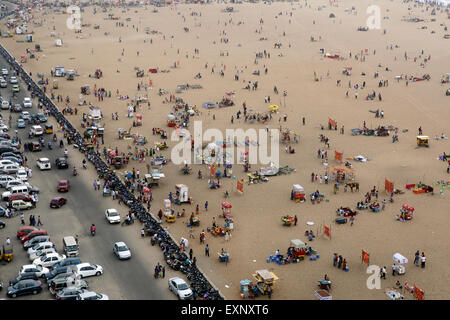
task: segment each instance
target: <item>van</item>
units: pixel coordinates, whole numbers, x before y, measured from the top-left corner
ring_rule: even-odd
[[[78,246],[78,245],[74,237],[72,236],[67,236],[63,238],[63,248],[65,253],[67,257],[76,257],[79,255]]]
[[[79,279],[69,273],[67,273],[67,277],[64,277],[49,281],[49,289],[51,294],[55,295],[56,293],[64,288],[69,287],[74,287],[78,289],[86,289],[88,288],[88,284],[85,280]]]
[[[2,200],[4,201],[8,201],[8,200],[12,195],[21,193],[24,194],[28,195],[29,194],[29,190],[27,186],[25,185],[18,185],[20,186],[15,186],[11,187],[9,191],[6,191],[2,193]]]

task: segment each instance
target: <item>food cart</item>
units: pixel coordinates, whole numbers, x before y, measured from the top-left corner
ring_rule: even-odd
[[[137,119],[135,123],[136,126],[142,126],[142,115],[140,114],[136,114],[136,119]]]
[[[223,217],[228,219],[232,219],[231,210],[232,206],[229,202],[225,201],[223,202],[222,203],[222,209]]]
[[[415,210],[415,208],[410,205],[406,203],[404,203],[401,208],[401,213],[400,218],[404,220],[410,220],[413,218],[413,214]]]
[[[399,253],[395,253],[393,256],[393,258],[394,262],[398,264],[397,268],[397,272],[400,276],[401,275],[405,274],[406,270],[404,266],[404,264],[406,264],[408,263],[408,259]]]
[[[302,186],[298,184],[294,184],[293,187],[292,191],[292,195],[291,200],[295,200],[296,203],[301,202],[305,202],[306,200],[305,192],[303,187]]]
[[[192,203],[192,199],[188,196],[188,188],[186,185],[182,184],[178,184],[176,185],[175,186],[175,191],[174,203],[178,205],[182,204],[183,203]]]
[[[255,274],[253,274],[253,276],[256,280],[256,285],[259,291],[264,295],[267,293],[268,287],[270,287],[272,293],[274,289],[274,283],[279,279],[274,273],[265,269],[263,270],[257,270]]]
[[[165,199],[164,202],[164,209],[163,214],[165,218],[166,222],[170,223],[174,223],[175,221],[175,216],[172,211],[171,207],[171,203],[169,199]]]
[[[302,241],[299,239],[292,239],[290,243],[290,247],[288,249],[288,256],[290,256],[294,259],[301,260],[303,260],[306,254],[306,244]]]
[[[294,222],[294,217],[293,217],[289,215],[286,215],[282,217],[281,220],[282,221],[284,226],[291,226]]]
[[[200,226],[200,219],[193,214],[192,214],[189,220],[190,224],[190,226]]]
[[[221,262],[225,262],[227,264],[229,260],[229,253],[225,251],[222,250],[221,252],[218,252],[219,261]]]
[[[314,295],[320,300],[332,300],[332,295],[328,292],[326,290],[322,290],[322,289],[314,292]]]

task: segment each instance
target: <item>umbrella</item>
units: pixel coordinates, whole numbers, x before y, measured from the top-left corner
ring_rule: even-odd
[[[207,109],[214,108],[216,107],[215,103],[210,102],[206,102],[202,104],[203,107]]]
[[[226,209],[231,208],[232,208],[231,204],[229,202],[225,201],[222,203],[222,207],[224,208],[228,208]]]
[[[127,179],[128,178],[131,178],[133,176],[131,175],[133,174],[129,173],[125,175]]]
[[[279,109],[280,108],[276,105],[272,105],[267,108],[271,111],[278,111]]]

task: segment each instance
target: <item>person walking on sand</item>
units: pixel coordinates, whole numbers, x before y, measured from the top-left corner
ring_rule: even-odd
[[[421,261],[421,268],[425,268],[426,257],[425,256],[424,252],[422,252]]]
[[[205,211],[208,211],[208,201],[206,201],[205,204]]]
[[[210,256],[209,253],[209,246],[210,245],[206,244],[205,249],[205,255],[209,257]]]
[[[296,226],[298,221],[298,219],[296,215],[295,214],[294,221],[294,226]]]
[[[414,263],[416,266],[419,266],[419,263],[420,253],[418,249],[415,254]]]

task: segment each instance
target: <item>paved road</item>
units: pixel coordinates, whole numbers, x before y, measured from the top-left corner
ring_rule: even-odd
[[[128,211],[125,206],[119,206],[116,201],[103,197],[101,191],[94,191],[92,183],[97,176],[94,169],[90,167],[86,170],[81,169],[81,163],[84,156],[71,146],[69,148],[69,170],[59,170],[53,166],[55,159],[63,155],[63,150],[57,146],[51,150],[46,149],[41,152],[26,153],[28,167],[33,168],[33,175],[29,182],[40,188],[39,201],[37,208],[25,213],[25,220],[28,221],[29,214],[40,215],[44,224],[43,228],[47,230],[56,246],[61,253],[63,236],[79,234],[80,243],[80,259],[84,262],[89,262],[101,265],[104,269],[104,274],[98,277],[87,278],[90,288],[94,291],[107,294],[111,299],[175,299],[174,295],[167,288],[167,278],[182,275],[166,269],[166,279],[153,279],[153,269],[157,262],[162,262],[163,256],[162,251],[157,247],[152,247],[148,238],[141,239],[140,234],[140,224],[136,223],[131,226],[109,225],[104,216],[104,211],[108,208],[117,208],[123,217]],[[6,229],[0,230],[0,239],[2,243],[8,236],[12,239],[15,250],[14,260],[7,265],[4,261],[0,265],[0,279],[6,287],[10,279],[16,276],[21,265],[29,263],[27,255],[19,241],[15,237],[16,232],[20,225],[19,217],[8,219],[1,218],[7,223]],[[68,203],[60,209],[50,209],[48,205],[51,198],[60,195],[55,191],[58,180],[67,179],[71,182],[71,190],[63,196],[68,199]],[[119,261],[112,253],[113,243],[117,241],[126,241],[132,252],[132,258],[127,261]],[[38,157],[47,157],[52,161],[52,170],[40,172],[35,163]],[[24,97],[29,96],[26,88],[21,83],[21,90],[17,97],[13,99],[13,103],[21,103]],[[49,291],[45,290],[40,295],[20,297],[17,299],[47,299],[51,297]],[[19,129],[19,136],[23,142],[28,140],[29,124],[26,129]],[[14,135],[18,114],[12,114],[12,123],[9,134]],[[9,100],[11,96],[10,84],[7,89],[1,89],[0,94]],[[95,237],[90,236],[89,227],[93,222],[97,227],[97,233]],[[2,117],[8,124],[9,111],[1,110]],[[80,174],[76,177],[72,177],[72,166],[76,166]],[[0,68],[9,68],[5,61],[0,57]],[[52,117],[48,122],[53,124],[56,132],[56,123]],[[34,106],[30,113],[37,113],[35,100]],[[47,135],[46,140],[51,139],[51,135]],[[58,133],[58,139],[63,136]],[[1,293],[5,295],[6,288]]]

